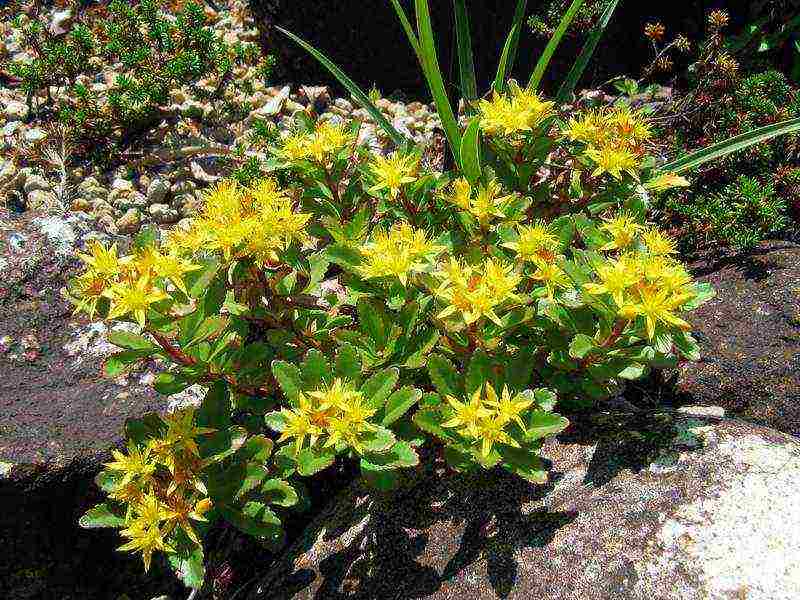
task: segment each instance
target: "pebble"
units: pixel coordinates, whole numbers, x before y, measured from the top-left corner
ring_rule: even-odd
[[[178,211],[165,204],[153,204],[148,207],[148,211],[154,222],[160,224],[169,224],[177,222],[180,217]]]
[[[128,234],[137,232],[139,230],[141,223],[140,212],[135,208],[129,208],[122,217],[116,221],[116,226],[119,232]]]
[[[35,191],[46,191],[50,190],[50,184],[41,175],[29,174],[25,180],[23,188],[24,192],[28,195]]]
[[[169,182],[162,178],[158,177],[151,181],[147,188],[146,196],[148,204],[162,204],[170,190]]]
[[[11,121],[19,121],[23,120],[27,117],[28,111],[26,104],[15,100],[11,100],[5,103],[4,115]]]

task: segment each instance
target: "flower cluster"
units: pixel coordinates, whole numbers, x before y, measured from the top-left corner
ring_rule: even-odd
[[[103,475],[110,498],[125,506],[121,535],[130,540],[119,548],[141,553],[146,571],[155,552],[174,552],[174,537],[177,530],[182,531],[191,542],[200,545],[200,539],[191,521],[206,522],[205,514],[213,506],[200,475],[205,465],[199,454],[198,439],[215,431],[211,428],[197,427],[193,409],[184,409],[163,417],[164,427],[159,436],[151,438],[141,445],[130,442],[126,454],[117,450],[112,451],[113,461],[106,464]]]
[[[464,178],[458,178],[451,184],[449,193],[446,197],[449,201],[460,209],[472,215],[478,222],[481,227],[485,228],[491,220],[505,217],[505,209],[515,196],[511,194],[505,194],[501,184],[494,179],[485,184],[480,184],[473,186]]]
[[[331,384],[307,393],[300,391],[296,408],[283,408],[280,413],[285,423],[278,443],[291,440],[294,454],[300,453],[307,439],[310,446],[334,447],[338,444],[343,444],[358,452],[363,450],[362,439],[365,434],[376,431],[376,425],[368,421],[378,410],[368,404],[362,392],[356,391],[352,383],[337,378]]]
[[[533,400],[518,394],[512,396],[507,385],[503,387],[502,393],[499,397],[494,389],[488,382],[473,392],[468,399],[461,400],[451,395],[445,396],[451,410],[450,418],[441,424],[446,428],[456,428],[459,435],[480,447],[480,454],[487,459],[497,443],[519,448],[520,444],[510,434],[510,428],[516,426],[521,434],[526,434],[526,426],[522,416],[533,405]]]
[[[397,222],[387,231],[378,229],[373,232],[372,240],[363,245],[360,250],[365,262],[359,267],[359,271],[365,278],[397,277],[403,285],[406,285],[410,274],[427,271],[431,260],[443,251],[443,247],[435,244],[429,240],[425,231],[419,230],[404,222]]]
[[[209,250],[222,255],[226,261],[250,258],[260,265],[267,265],[277,260],[277,254],[286,249],[294,242],[303,243],[306,239],[305,227],[310,218],[309,214],[297,211],[293,199],[272,179],[264,179],[252,187],[244,188],[233,182],[224,182],[212,189],[206,196],[203,208],[199,216],[191,222],[187,229],[174,231],[167,241],[167,245],[177,253],[195,254],[201,251]]]
[[[456,316],[458,321],[471,325],[484,316],[496,323],[501,323],[500,318],[495,310],[502,306],[509,306],[519,303],[520,299],[515,292],[522,278],[514,270],[513,265],[506,264],[494,258],[485,259],[482,264],[474,266],[452,258],[433,275],[441,282],[435,293],[447,306],[438,314],[438,319]]]
[[[386,157],[380,155],[375,156],[369,167],[369,172],[375,183],[368,190],[371,194],[378,195],[385,193],[392,199],[397,198],[404,186],[415,182],[419,171],[420,159],[418,155],[395,152]]]
[[[478,108],[481,128],[487,135],[507,138],[532,131],[541,126],[547,119],[555,114],[553,102],[543,100],[536,92],[529,89],[523,89],[511,81],[509,85],[510,90],[508,94],[500,94],[495,92],[490,100],[480,100]]]
[[[589,111],[579,116],[570,119],[564,133],[567,139],[583,144],[585,157],[596,165],[592,175],[597,176],[607,173],[619,180],[625,172],[636,178],[646,151],[644,145],[652,136],[651,128],[641,114],[632,111],[628,106],[616,107]]]
[[[323,167],[327,165],[344,149],[355,142],[355,137],[344,125],[327,122],[321,122],[311,131],[299,130],[282,139],[277,154],[288,161],[311,161]]]

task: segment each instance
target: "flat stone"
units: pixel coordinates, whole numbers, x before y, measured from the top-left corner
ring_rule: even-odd
[[[249,593],[250,600],[392,598],[456,599],[639,600],[788,600],[800,597],[800,494],[800,440],[767,428],[733,420],[704,421],[671,413],[610,416],[574,425],[557,440],[547,441],[543,453],[552,468],[548,485],[531,485],[501,470],[456,475],[433,459],[408,476],[409,483],[391,495],[369,494],[358,482],[333,502]],[[681,441],[686,431],[700,427],[711,428],[711,441],[689,450]]]
[[[165,179],[156,177],[148,184],[146,196],[148,204],[158,204],[163,202],[170,190],[169,184]]]
[[[10,100],[5,103],[4,112],[5,116],[11,121],[19,121],[23,120],[27,117],[28,111],[26,104],[15,100]]]

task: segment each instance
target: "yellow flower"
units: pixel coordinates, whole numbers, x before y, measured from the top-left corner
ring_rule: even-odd
[[[599,265],[596,270],[601,283],[586,283],[583,287],[586,292],[593,295],[610,294],[619,308],[625,303],[625,292],[639,281],[639,275],[636,264],[625,257],[619,260],[615,260]]]
[[[530,407],[533,401],[520,395],[512,397],[510,391],[505,385],[499,399],[493,387],[486,384],[486,405],[492,408],[495,414],[495,420],[501,423],[515,422],[524,432],[526,428],[521,416],[524,411]]]
[[[501,244],[505,247],[514,250],[523,261],[533,261],[537,259],[553,260],[560,245],[560,240],[553,226],[538,220],[534,225],[522,226],[518,229],[519,236],[517,241]]]
[[[450,193],[446,198],[451,202],[463,210],[468,212],[476,218],[482,227],[486,227],[493,217],[501,218],[505,216],[504,211],[510,201],[514,198],[513,194],[503,196],[501,184],[496,180],[492,180],[486,185],[479,184],[475,190],[464,178],[458,178],[451,184]]]
[[[686,295],[679,295],[671,294],[667,289],[659,289],[655,286],[643,285],[637,289],[637,298],[632,300],[620,309],[620,315],[628,319],[632,319],[639,315],[644,316],[648,338],[652,340],[655,334],[656,325],[660,322],[688,331],[692,327],[689,323],[675,315],[674,311],[691,299]]]
[[[677,253],[677,246],[676,241],[666,235],[655,227],[647,229],[641,236],[649,252],[655,255],[671,255]]]
[[[578,117],[574,117],[570,118],[564,131],[567,138],[573,141],[580,142],[591,145],[599,144],[605,142],[606,130],[606,125],[604,117],[602,113],[596,110],[591,110]]]
[[[519,297],[514,293],[521,279],[520,275],[513,270],[513,265],[506,265],[494,258],[488,258],[478,269],[452,259],[434,274],[441,282],[435,293],[448,305],[438,314],[439,319],[458,314],[467,325],[477,322],[481,317],[486,317],[498,324],[502,323],[494,310],[504,304],[511,304],[519,302]]]
[[[314,445],[322,433],[322,428],[311,420],[319,413],[310,397],[301,394],[298,401],[298,405],[296,409],[292,409],[284,408],[280,411],[285,423],[284,428],[278,439],[278,443],[293,439],[294,451],[297,455],[302,448],[307,436],[310,441],[310,445]]]
[[[553,114],[554,102],[545,102],[532,90],[522,89],[513,82],[509,85],[509,94],[494,93],[491,100],[480,100],[478,108],[480,119],[481,128],[487,135],[507,137],[532,130],[542,124],[544,120]]]
[[[86,312],[90,318],[93,318],[97,310],[98,303],[103,296],[108,284],[108,280],[91,269],[75,277],[69,290],[71,299],[75,304],[75,313],[82,311]]]
[[[185,408],[173,412],[163,417],[168,427],[163,439],[166,444],[172,446],[178,446],[182,449],[198,457],[200,456],[196,440],[200,436],[215,432],[215,429],[203,427],[198,427],[195,422],[195,411],[191,408]]]
[[[310,146],[313,139],[313,135],[306,132],[296,132],[289,135],[283,139],[278,154],[287,160],[292,161],[297,161],[306,159],[310,157]]]
[[[366,278],[389,277],[397,277],[404,286],[407,282],[408,276],[416,272],[422,272],[426,269],[428,259],[432,259],[443,251],[444,247],[436,245],[427,238],[424,231],[416,229],[404,222],[397,222],[388,232],[378,229],[373,235],[372,241],[365,244],[360,250],[365,259],[364,264],[360,266],[358,270]]]
[[[665,35],[666,29],[664,25],[658,21],[654,23],[647,23],[644,30],[645,36],[655,42],[661,41]]]
[[[120,531],[120,535],[129,539],[130,541],[119,547],[121,551],[141,552],[146,572],[148,572],[153,553],[157,551],[168,552],[174,549],[164,540],[165,534],[161,527],[162,523],[167,519],[169,514],[168,510],[156,496],[151,493],[143,498],[141,502],[135,507],[135,516],[130,524]]]
[[[599,228],[612,236],[612,241],[601,247],[601,250],[607,250],[624,249],[630,246],[635,240],[638,233],[643,228],[632,215],[623,212],[611,219],[605,219],[605,223]]]
[[[492,412],[484,406],[484,402],[482,397],[483,385],[473,392],[472,396],[468,400],[463,402],[451,395],[447,395],[446,399],[452,409],[452,415],[448,420],[442,423],[442,426],[448,428],[460,428],[459,433],[468,437],[476,437],[477,427],[479,420],[487,418],[491,416]]]
[[[115,284],[108,290],[106,295],[110,298],[110,306],[108,318],[113,319],[132,314],[138,324],[144,328],[146,321],[146,313],[150,306],[169,297],[163,290],[154,286],[148,275],[142,275],[135,281],[126,281]]]
[[[635,177],[639,166],[639,159],[631,150],[624,148],[617,148],[610,146],[602,146],[600,147],[591,147],[586,150],[586,156],[596,163],[596,167],[592,174],[596,177],[598,177],[606,173],[617,179],[621,179],[624,171]]]
[[[290,161],[311,160],[325,167],[341,150],[354,141],[352,134],[346,130],[345,125],[336,125],[329,122],[317,123],[314,132],[296,132],[283,139],[277,152],[280,157]]]
[[[194,543],[199,545],[201,541],[199,537],[191,523],[191,520],[202,522],[208,522],[205,513],[209,511],[213,505],[211,499],[207,497],[193,503],[181,495],[177,494],[173,494],[167,500],[164,512],[164,516],[166,524],[166,528],[170,529],[176,525],[180,527]]]
[[[140,449],[133,442],[129,442],[126,455],[117,450],[112,450],[113,461],[104,465],[108,471],[120,473],[121,478],[117,483],[119,487],[123,487],[133,482],[137,483],[150,480],[155,472],[156,468],[156,464],[152,459],[149,448]]]
[[[495,417],[480,420],[476,427],[475,436],[480,441],[481,447],[481,453],[485,458],[489,456],[495,444],[497,443],[519,448],[520,444],[515,440],[505,431],[506,421],[499,417]]]
[[[131,259],[130,257],[119,258],[117,254],[117,245],[113,244],[109,249],[97,241],[93,241],[89,243],[89,253],[78,253],[78,257],[83,261],[96,276],[107,280],[111,280],[119,276]]]
[[[339,441],[343,441],[356,452],[362,452],[363,448],[360,439],[366,433],[375,431],[376,426],[367,420],[376,414],[377,410],[368,406],[361,393],[351,391],[342,398],[338,407],[340,411],[339,415],[331,418],[326,431],[329,437],[325,444],[326,447],[335,446]]]
[[[571,281],[567,274],[554,262],[538,258],[533,261],[537,268],[536,272],[530,277],[534,280],[544,283],[548,298],[553,299],[556,290],[570,287]]]
[[[404,155],[397,151],[386,157],[376,155],[369,167],[369,170],[376,183],[368,191],[375,196],[385,190],[391,199],[395,199],[405,185],[415,182],[420,162],[419,157],[412,155]]]

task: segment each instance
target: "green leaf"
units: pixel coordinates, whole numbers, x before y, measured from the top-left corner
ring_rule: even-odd
[[[199,427],[207,427],[217,429],[221,429],[229,427],[231,423],[231,401],[229,391],[226,383],[222,382],[215,382],[209,389],[204,399],[196,413],[196,422]]]
[[[191,386],[193,382],[178,373],[162,372],[156,378],[154,384],[154,388],[160,393],[164,395],[172,395],[180,392]]]
[[[280,479],[269,479],[261,486],[261,491],[265,496],[265,501],[272,504],[288,508],[296,505],[299,499],[297,492],[292,486],[285,481]]]
[[[453,433],[441,427],[439,413],[434,409],[422,409],[416,412],[412,420],[420,429],[446,442],[456,442],[457,440]]]
[[[373,470],[388,470],[413,467],[419,465],[419,457],[412,447],[404,441],[397,441],[388,451],[377,454],[367,454],[361,457],[362,469],[366,463],[368,469]]]
[[[359,440],[363,449],[363,453],[369,454],[386,452],[395,444],[396,439],[393,433],[389,430],[383,427],[377,427],[374,431],[370,431],[364,434],[363,438]]]
[[[119,483],[122,478],[122,474],[117,471],[109,471],[105,470],[99,472],[94,479],[95,484],[103,491],[107,493],[107,494],[113,492],[118,487]]]
[[[629,380],[633,380],[640,379],[645,373],[647,369],[646,366],[640,363],[635,362],[628,365],[617,373],[618,377]]]
[[[535,351],[531,348],[520,348],[509,363],[506,370],[506,375],[505,382],[512,391],[519,391],[527,388],[531,380],[531,376],[533,371]]]
[[[201,269],[187,273],[184,277],[190,297],[195,298],[200,298],[216,276],[221,266],[219,259],[213,258],[200,261],[203,266]]]
[[[112,331],[108,336],[108,341],[115,345],[128,350],[148,350],[157,351],[158,347],[151,341],[143,336],[125,331]]]
[[[256,435],[249,438],[239,451],[239,455],[245,459],[250,461],[254,461],[262,464],[268,461],[274,447],[274,442],[263,435]]]
[[[391,367],[383,370],[370,377],[362,386],[360,390],[364,396],[369,406],[373,408],[378,408],[382,406],[384,402],[396,385],[399,378],[399,370],[395,367]]]
[[[420,58],[424,73],[452,152],[457,165],[461,165],[460,152],[460,144],[461,140],[457,120],[450,103],[438,63],[428,1],[424,0],[415,0],[417,27],[420,45]]]
[[[240,449],[246,443],[248,436],[247,430],[242,427],[235,426],[215,433],[200,439],[198,446],[199,446],[201,457],[207,459],[218,462],[230,456]]]
[[[202,588],[205,576],[204,558],[202,546],[192,545],[183,552],[177,553],[168,553],[167,557],[175,573],[180,573],[182,581],[187,587],[198,590]]]
[[[331,383],[333,378],[330,366],[322,353],[316,349],[310,349],[307,353],[301,366],[304,389],[315,389]]]
[[[511,28],[504,44],[499,61],[493,86],[493,89],[499,93],[505,91],[505,85],[508,73],[513,70],[518,46],[527,4],[527,0],[518,0],[513,19]]]
[[[298,402],[300,392],[302,388],[302,379],[300,370],[293,364],[283,361],[276,360],[272,362],[272,372],[280,387],[283,393],[291,405],[296,406]]]
[[[360,299],[357,304],[357,310],[359,318],[359,322],[363,329],[373,341],[378,349],[383,349],[387,343],[391,325],[391,321],[383,305],[376,301],[372,301],[365,299]]]
[[[422,392],[414,387],[406,386],[394,392],[387,401],[384,416],[382,420],[382,425],[386,426],[390,425],[399,419],[413,406],[418,403],[422,396]]]
[[[681,331],[673,334],[673,341],[680,354],[684,356],[687,360],[698,362],[701,358],[700,348],[698,344],[691,334]]]
[[[113,528],[125,526],[125,521],[124,516],[114,511],[106,503],[102,503],[88,510],[79,520],[79,525],[83,528],[89,529],[94,528]]]
[[[264,417],[265,424],[272,430],[278,433],[282,433],[285,429],[287,424],[284,416],[281,411],[273,411],[266,414]]]
[[[399,0],[391,0],[392,4],[404,30],[411,46],[421,64],[422,63],[422,59],[419,41],[405,12],[400,4]]]
[[[228,506],[220,506],[220,511],[225,519],[243,532],[259,538],[267,538],[273,541],[280,540],[283,534],[281,521],[276,514],[261,502],[252,501],[247,503],[240,509]]]
[[[583,4],[585,0],[574,0],[567,11],[550,39],[537,64],[531,77],[528,87],[533,90],[538,89],[544,74],[554,54],[567,30]]]
[[[335,365],[335,370],[337,376],[349,381],[358,382],[361,376],[361,360],[357,351],[353,345],[349,343],[344,343],[339,349],[336,356]]]
[[[326,258],[331,262],[346,268],[353,268],[362,263],[362,256],[358,250],[345,244],[332,244],[325,249]]]
[[[557,104],[561,104],[567,101],[574,91],[591,59],[598,44],[605,31],[618,4],[619,0],[609,0],[607,5],[603,13],[593,28],[583,48],[581,53],[560,88],[556,96],[556,100]]]
[[[529,441],[537,440],[552,435],[559,433],[569,426],[569,421],[565,418],[557,414],[537,410],[531,412],[527,420],[525,439]]]
[[[706,163],[728,155],[773,138],[800,130],[800,117],[768,125],[736,136],[686,155],[662,165],[658,170],[663,173],[679,173],[694,169]]]
[[[335,457],[335,452],[333,448],[320,448],[312,447],[301,450],[296,457],[298,473],[302,476],[311,476],[323,470],[333,464]]]
[[[394,470],[383,470],[377,469],[370,463],[362,458],[360,465],[362,476],[367,485],[377,490],[386,492],[396,489],[399,485],[400,481],[399,474]]]
[[[143,359],[148,357],[155,353],[155,350],[127,350],[110,356],[104,363],[104,372],[107,377],[115,377],[124,372],[127,368]]]
[[[595,347],[595,342],[590,336],[583,334],[577,334],[571,341],[569,349],[569,354],[572,358],[581,359],[587,356]]]
[[[367,94],[324,54],[294,34],[280,27],[275,28],[298,44],[317,60],[348,90],[353,97],[373,118],[387,134],[395,144],[402,145],[406,140],[391,124],[369,98]]]
[[[439,393],[443,396],[450,395],[460,397],[462,388],[460,378],[453,364],[447,359],[439,355],[432,355],[428,361],[428,371],[431,381]]]
[[[515,448],[508,446],[499,446],[498,449],[502,459],[504,468],[530,482],[538,484],[542,484],[546,483],[548,478],[547,471],[543,462],[531,449],[523,448]]]
[[[493,365],[487,354],[482,350],[478,350],[473,355],[467,368],[465,379],[465,391],[468,396],[472,394],[481,387],[485,383],[489,383],[494,389],[494,378]]]
[[[462,139],[461,144],[461,151],[462,169],[465,176],[472,185],[475,185],[481,175],[480,152],[481,154],[480,141],[480,117],[475,117],[469,123]]]
[[[478,95],[470,28],[470,22],[465,0],[453,0],[455,16],[457,46],[459,62],[459,69],[462,95],[467,102],[471,102],[477,99]]]

